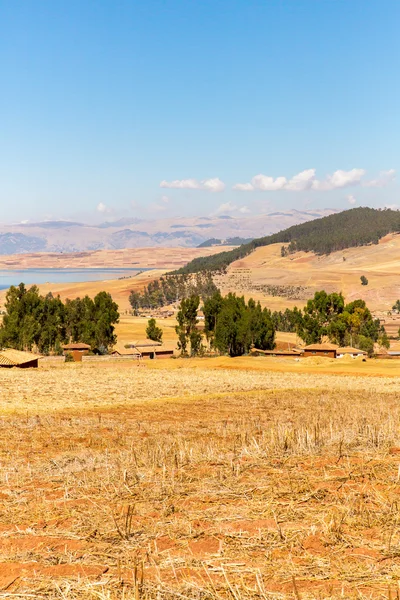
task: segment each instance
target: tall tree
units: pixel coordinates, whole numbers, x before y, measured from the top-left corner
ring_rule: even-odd
[[[206,337],[212,347],[213,345],[218,318],[222,308],[223,304],[223,299],[219,290],[211,296],[204,301],[203,309],[205,320],[205,331]]]
[[[175,328],[178,335],[178,347],[181,351],[182,355],[188,355],[189,346],[192,357],[200,352],[202,335],[197,329],[198,320],[197,317],[197,313],[200,302],[199,296],[190,296],[192,297],[182,299],[177,316],[178,325]]]
[[[268,309],[262,307],[252,299],[246,304],[244,297],[239,297],[232,293],[223,298],[218,291],[204,303],[205,327],[206,335],[215,349],[233,356],[239,356],[248,352],[252,345],[262,349],[273,349],[275,344],[275,328],[271,313]]]
[[[344,299],[341,293],[339,294],[336,293],[328,294],[323,290],[315,293],[314,298],[308,301],[304,309],[302,320],[299,322],[298,331],[299,336],[308,344],[321,342],[323,336],[328,334],[328,327],[332,319],[343,312],[344,308]]]
[[[245,303],[244,297],[238,297],[234,294],[230,293],[224,300],[218,319],[215,332],[215,338],[214,345],[216,349],[223,353],[227,353],[231,356],[239,356],[249,351],[252,342],[251,333],[249,326],[250,316]]]

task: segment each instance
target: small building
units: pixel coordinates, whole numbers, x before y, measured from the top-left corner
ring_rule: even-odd
[[[135,348],[131,347],[125,347],[124,345],[118,344],[111,350],[110,355],[116,358],[125,358],[140,359],[141,355],[139,351]]]
[[[337,358],[342,358],[346,356],[349,356],[353,358],[362,357],[363,357],[367,356],[367,352],[361,350],[350,346],[346,346],[348,347],[341,347],[337,348],[336,355]]]
[[[318,343],[309,345],[304,348],[304,358],[314,356],[332,358],[336,358],[338,346],[334,344],[329,343]]]
[[[160,311],[160,316],[163,318],[168,318],[174,316],[175,312],[172,310],[165,309]]]
[[[302,349],[293,349],[295,348],[283,350],[278,349],[270,350],[264,350],[253,348],[249,351],[252,356],[261,356],[284,357],[300,357],[304,354]]]
[[[62,346],[64,356],[72,355],[74,362],[82,362],[82,356],[89,354],[90,350],[91,350],[91,346],[87,344],[78,342],[71,342],[73,343],[66,344]]]
[[[7,368],[17,367],[20,368],[38,368],[38,362],[41,356],[30,352],[20,351],[12,349],[6,349],[0,351],[0,367]]]
[[[141,358],[148,358],[152,359],[159,358],[168,358],[174,355],[174,351],[173,348],[165,346],[161,342],[157,342],[152,340],[147,339],[128,343],[127,345],[129,349],[136,350],[140,354]]]
[[[377,352],[375,354],[375,358],[380,359],[400,359],[400,351],[387,351],[386,349],[382,348]]]

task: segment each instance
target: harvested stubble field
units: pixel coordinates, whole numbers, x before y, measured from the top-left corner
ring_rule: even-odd
[[[241,600],[256,599],[396,598],[400,573],[400,381],[395,378],[376,378],[218,368],[216,361],[195,362],[195,369],[177,361],[160,361],[156,368],[108,364],[99,368],[91,363],[41,368],[37,371],[0,370],[0,397],[2,412],[0,423],[0,596],[18,598],[85,598]]]

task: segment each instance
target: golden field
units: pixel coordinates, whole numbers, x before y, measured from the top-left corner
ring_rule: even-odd
[[[69,269],[94,268],[104,269],[111,268],[128,268],[139,269],[146,268],[166,270],[177,269],[198,256],[208,256],[220,252],[221,248],[211,246],[206,248],[176,247],[155,247],[131,248],[116,250],[97,250],[91,251],[55,253],[51,252],[17,254],[9,255],[0,255],[0,269],[29,269],[46,268]],[[233,246],[225,246],[223,250],[231,250]]]
[[[400,559],[399,512],[400,495],[400,361],[309,358],[219,357],[144,361],[115,360],[66,364],[42,360],[39,370],[0,369],[0,596],[7,598],[126,600],[276,600],[400,599]],[[374,246],[321,257],[302,253],[282,259],[279,246],[265,247],[231,266],[219,282],[224,292],[233,291],[258,298],[271,309],[300,306],[318,289],[343,291],[347,300],[362,296],[375,311],[388,311],[400,293],[396,284],[400,238],[392,235]],[[119,346],[144,338],[148,319],[129,315],[129,290],[141,288],[164,271],[156,270],[124,280],[39,286],[42,293],[59,293],[63,299],[108,290],[119,305],[121,318],[116,328]],[[258,287],[264,285],[302,286],[305,300],[271,297]],[[166,346],[176,346],[175,318],[158,319]],[[277,333],[280,346],[297,342],[295,334]],[[370,284],[364,288],[358,283],[361,273],[367,276]],[[398,326],[395,318],[389,325],[395,334]],[[0,308],[6,293],[0,292]]]
[[[276,599],[397,598],[400,563],[398,520],[400,435],[400,382],[397,361],[338,362],[309,359],[290,363],[272,359],[248,358],[176,359],[136,362],[81,363],[52,366],[44,362],[38,370],[0,369],[0,449],[1,471],[0,506],[0,595],[11,598],[158,599]]]

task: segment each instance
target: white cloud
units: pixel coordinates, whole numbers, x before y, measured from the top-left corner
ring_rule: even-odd
[[[224,191],[225,187],[225,184],[218,178],[213,178],[211,179],[205,180],[201,182],[202,186],[202,189],[206,189],[206,190],[211,192],[216,193]]]
[[[161,188],[176,189],[181,189],[204,190],[209,191],[215,193],[222,192],[225,188],[225,184],[218,178],[213,178],[200,181],[193,179],[176,180],[169,182],[165,180],[161,181],[160,186]]]
[[[169,203],[169,197],[165,195],[164,194],[161,198],[161,202],[165,203],[165,204]]]
[[[364,183],[364,187],[384,187],[390,183],[394,180],[396,176],[396,171],[393,169],[385,171],[381,171],[378,178],[368,181]]]
[[[238,207],[235,205],[231,203],[233,202],[228,201],[228,202],[221,204],[216,210],[214,214],[216,215],[221,214],[225,214],[234,212],[238,210]]]
[[[275,179],[272,177],[259,174],[252,178],[251,183],[254,189],[266,191],[273,191],[283,189],[287,183],[287,179],[284,177],[279,177]]]
[[[328,176],[323,180],[316,179],[316,169],[305,169],[288,180],[284,175],[276,178],[261,174],[254,176],[250,183],[238,183],[233,186],[233,190],[244,191],[252,191],[256,190],[269,191],[287,190],[296,192],[310,190],[325,191],[343,188],[362,184],[361,180],[366,172],[364,169],[353,169],[348,171],[338,170]],[[391,171],[385,173],[381,179],[394,179],[394,172]]]
[[[346,198],[349,204],[353,205],[355,204],[357,200],[356,199],[353,195],[348,195],[347,198]]]
[[[200,185],[198,181],[194,179],[186,179],[184,180],[176,180],[169,182],[165,180],[161,181],[160,186],[161,188],[178,189],[200,189],[199,185]]]
[[[328,175],[325,180],[321,181],[315,180],[313,184],[313,189],[318,190],[325,191],[330,190],[339,189],[360,184],[361,178],[365,175],[366,171],[363,169],[359,169],[355,168],[349,171],[339,170],[335,171],[332,175]]]
[[[97,205],[96,209],[98,212],[103,213],[110,213],[111,211],[111,209],[106,205],[102,202],[101,202]]]
[[[285,189],[293,191],[302,191],[306,190],[311,189],[314,183],[315,179],[316,169],[309,169],[303,171],[296,175],[292,177],[286,185]]]
[[[254,187],[251,183],[247,183],[241,184],[242,183],[238,183],[233,186],[234,191],[235,190],[242,191],[254,191],[255,188]]]
[[[242,214],[250,213],[251,212],[249,208],[246,206],[241,206],[243,207],[239,208],[239,212]]]

